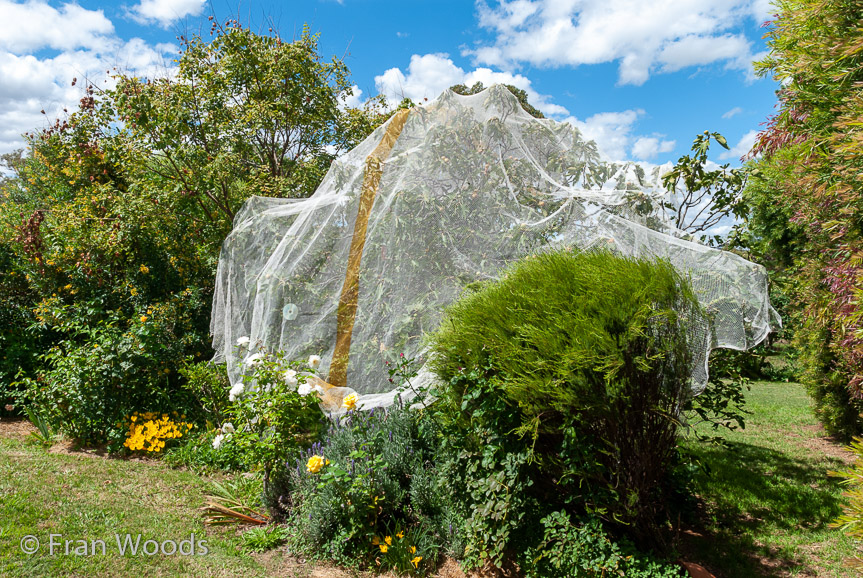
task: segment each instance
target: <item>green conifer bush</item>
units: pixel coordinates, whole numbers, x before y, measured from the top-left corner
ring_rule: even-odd
[[[643,545],[658,546],[672,486],[669,477],[676,461],[680,410],[691,394],[689,331],[690,321],[703,314],[687,281],[667,262],[618,256],[606,250],[579,252],[567,250],[530,257],[509,269],[499,282],[487,283],[448,308],[443,323],[430,340],[433,367],[443,384],[434,394],[440,400],[431,407],[443,429],[443,452],[452,457],[445,469],[452,478],[453,496],[465,522],[469,561],[500,563],[517,544],[535,541],[541,517],[560,508],[582,519],[598,517]]]

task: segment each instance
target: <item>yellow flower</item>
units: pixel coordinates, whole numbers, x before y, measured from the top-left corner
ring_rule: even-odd
[[[358,400],[358,396],[355,392],[343,398],[343,407],[349,411],[355,409],[356,404]]]
[[[374,536],[372,540],[372,545],[376,546],[380,544],[380,539],[378,536]]]
[[[415,546],[411,546],[410,545],[409,550],[411,554],[415,554],[416,552],[416,548]]]
[[[396,534],[397,538],[401,539],[399,540],[403,539],[404,535],[404,532],[400,532]]]
[[[326,465],[330,463],[329,460],[325,460],[322,456],[313,455],[307,462],[307,471],[310,473],[317,473]]]
[[[416,570],[417,567],[418,569],[418,565],[422,558],[421,556],[417,556],[410,561],[414,566]]]
[[[145,265],[142,264],[140,267],[140,272],[145,274],[149,273],[149,268]]]
[[[146,322],[148,318],[147,317],[146,315],[142,315],[141,317],[140,315],[140,320],[142,323]]]
[[[382,553],[386,553],[388,549],[388,546],[385,544],[380,544],[379,546],[380,550]]]
[[[132,296],[136,296],[137,294],[137,289],[133,287],[133,288],[130,289],[130,293]]]
[[[391,546],[392,544],[392,539],[390,536],[386,536],[384,539],[384,540],[388,546]]]

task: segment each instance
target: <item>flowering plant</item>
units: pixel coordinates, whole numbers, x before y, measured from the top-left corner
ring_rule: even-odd
[[[245,363],[246,371],[241,382],[232,385],[229,392],[229,404],[225,412],[226,417],[230,423],[223,424],[220,434],[214,441],[214,447],[220,447],[228,443],[245,456],[246,462],[267,472],[283,462],[289,454],[314,442],[320,433],[323,415],[319,406],[319,388],[310,387],[306,380],[314,375],[311,360],[306,364],[296,361],[287,362],[281,352],[272,352],[262,350],[252,353],[246,352]],[[238,346],[242,351],[250,345],[242,336],[238,341]]]
[[[174,420],[166,414],[159,414],[155,412],[147,412],[143,413],[134,412],[129,418],[127,438],[123,445],[131,451],[143,451],[151,453],[158,453],[165,449],[166,441],[179,438],[193,428],[193,424],[181,420],[185,419],[185,415],[179,416],[179,420],[173,421],[178,418],[177,412],[172,413]]]

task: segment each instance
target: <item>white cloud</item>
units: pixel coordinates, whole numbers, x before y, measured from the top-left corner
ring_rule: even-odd
[[[721,63],[727,68],[742,70],[751,78],[752,45],[741,30],[764,12],[764,0],[665,0],[661,3],[631,0],[501,0],[491,6],[484,0],[478,2],[478,16],[480,25],[491,30],[496,36],[494,43],[464,50],[480,63],[506,68],[521,63],[543,66],[574,66],[618,61],[619,83],[642,85],[653,72],[672,72],[685,67]]]
[[[723,151],[719,156],[720,160],[738,160],[742,157],[746,156],[750,152],[756,141],[758,133],[758,130],[750,130],[740,138],[737,144],[727,151]]]
[[[386,96],[390,103],[397,103],[404,98],[409,98],[415,102],[422,103],[425,99],[432,100],[448,88],[456,84],[471,86],[477,82],[482,82],[486,87],[496,83],[510,84],[525,91],[531,104],[547,115],[562,115],[568,113],[567,109],[550,101],[548,96],[539,94],[532,86],[531,81],[523,75],[497,71],[484,67],[477,68],[468,72],[454,64],[447,54],[438,53],[412,56],[406,73],[398,68],[391,68],[375,78],[375,82],[378,92]]]
[[[650,160],[662,153],[668,153],[675,149],[676,142],[673,140],[662,140],[656,137],[641,137],[636,140],[632,146],[632,155],[635,159],[644,160]]]
[[[0,30],[0,50],[6,50],[15,54],[24,54],[47,48],[58,50],[70,50],[80,48],[95,48],[104,47],[106,38],[114,32],[113,24],[105,16],[102,10],[88,10],[74,4],[64,4],[59,10],[42,1],[33,0],[23,3],[0,0],[0,13],[4,19]]]
[[[113,86],[107,71],[115,69],[143,77],[171,74],[166,54],[176,51],[176,47],[169,44],[150,45],[138,38],[123,40],[115,36],[113,24],[99,11],[87,10],[71,3],[56,9],[39,0],[19,3],[0,0],[0,12],[4,17],[4,25],[0,30],[0,141],[0,154],[25,146],[20,134],[44,127],[65,115],[63,109],[75,110],[88,82],[102,88]],[[72,87],[73,78],[78,80]]]
[[[599,149],[609,160],[624,160],[628,157],[627,153],[632,139],[632,129],[639,116],[645,114],[642,109],[619,112],[606,112],[595,114],[582,121],[574,117],[567,118],[565,122],[569,122],[579,129],[585,138],[596,141]]]
[[[764,23],[765,21],[772,20],[774,15],[778,12],[778,8],[775,6],[776,0],[752,0],[752,12],[753,18],[760,23]]]
[[[202,13],[207,0],[141,0],[140,4],[131,7],[131,14],[134,19],[142,23],[150,23],[155,22],[164,28],[168,27],[174,22],[188,16],[195,16]]]
[[[740,107],[734,107],[722,115],[723,120],[724,119],[730,119],[737,115],[742,113],[743,109]]]

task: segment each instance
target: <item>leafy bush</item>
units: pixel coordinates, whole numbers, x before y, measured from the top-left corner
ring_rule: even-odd
[[[280,476],[271,478],[266,493],[267,502],[276,519],[288,519],[293,532],[291,539],[292,546],[314,557],[328,559],[355,566],[360,565],[423,574],[435,561],[449,534],[449,522],[445,506],[448,489],[440,486],[432,465],[435,438],[433,425],[417,418],[419,411],[408,409],[400,403],[388,409],[377,409],[367,412],[351,411],[337,423],[332,423],[323,440],[292,459]]]
[[[624,529],[643,546],[662,544],[661,531],[672,486],[668,476],[677,458],[678,418],[680,408],[689,397],[690,356],[686,329],[700,310],[689,287],[668,263],[618,257],[604,250],[582,253],[562,252],[539,255],[516,264],[499,282],[486,285],[450,307],[438,332],[431,338],[432,366],[445,385],[433,393],[439,400],[431,408],[442,425],[442,449],[449,462],[441,466],[450,478],[451,494],[462,519],[469,566],[491,562],[500,566],[507,555],[534,542],[543,515],[562,508],[577,515],[591,514]]]
[[[125,439],[129,416],[135,412],[190,413],[196,406],[195,398],[181,387],[176,363],[194,348],[198,339],[194,331],[196,302],[200,298],[191,291],[183,298],[141,311],[138,316],[130,318],[116,311],[103,311],[94,302],[71,307],[58,301],[43,305],[36,313],[41,323],[63,326],[68,336],[40,357],[46,368],[34,377],[21,380],[24,387],[21,398],[47,420],[51,427],[85,443],[106,444],[112,451],[120,450]],[[90,324],[79,321],[84,315],[91,318]]]
[[[769,52],[755,67],[760,74],[772,76],[780,87],[776,114],[769,118],[752,151],[757,155],[744,197],[750,208],[747,224],[755,256],[767,266],[775,283],[787,294],[803,371],[803,381],[814,400],[818,417],[828,430],[847,439],[863,431],[863,313],[859,298],[863,284],[863,239],[860,224],[863,213],[860,196],[863,177],[859,120],[863,112],[859,86],[863,76],[863,54],[859,49],[863,34],[858,24],[863,16],[863,4],[838,0],[815,3],[804,0],[788,0],[777,4],[777,14],[766,35]]]
[[[275,469],[280,469],[288,457],[298,449],[311,445],[319,436],[323,427],[324,417],[319,405],[320,399],[317,394],[310,391],[302,393],[298,388],[305,384],[307,374],[298,371],[313,372],[312,368],[295,361],[286,362],[280,352],[273,354],[261,351],[247,358],[250,366],[241,383],[235,384],[229,393],[229,399],[233,397],[225,411],[225,419],[230,422],[221,425],[221,437],[215,438],[214,445],[230,446],[243,456],[244,461],[255,470],[263,470],[266,478]]]
[[[644,556],[625,541],[614,541],[603,528],[599,520],[593,518],[581,525],[573,524],[568,514],[558,511],[551,514],[542,520],[544,530],[542,542],[536,549],[528,552],[526,558],[526,576],[540,578],[551,576],[559,578],[596,578],[619,575],[629,578],[674,578],[687,576],[678,565],[661,563]]]
[[[165,462],[172,467],[186,467],[196,472],[207,473],[218,471],[238,471],[247,472],[253,469],[253,465],[247,461],[247,456],[243,455],[237,447],[230,444],[222,445],[218,448],[214,447],[213,442],[220,433],[218,429],[210,429],[205,431],[191,432],[177,445],[168,449],[164,455]]]
[[[179,368],[180,375],[186,379],[182,387],[190,392],[198,400],[206,420],[215,424],[222,423],[224,415],[229,403],[229,392],[231,385],[228,378],[226,367],[222,364],[216,364],[209,361],[201,362],[195,362],[195,357],[190,357]]]
[[[863,540],[863,439],[855,438],[850,445],[849,449],[854,453],[856,459],[853,465],[848,469],[836,472],[830,472],[830,475],[842,478],[842,483],[850,488],[844,495],[849,501],[844,507],[844,513],[830,526],[842,529],[850,537],[858,541]],[[857,556],[847,561],[848,566],[863,571],[863,556]]]

